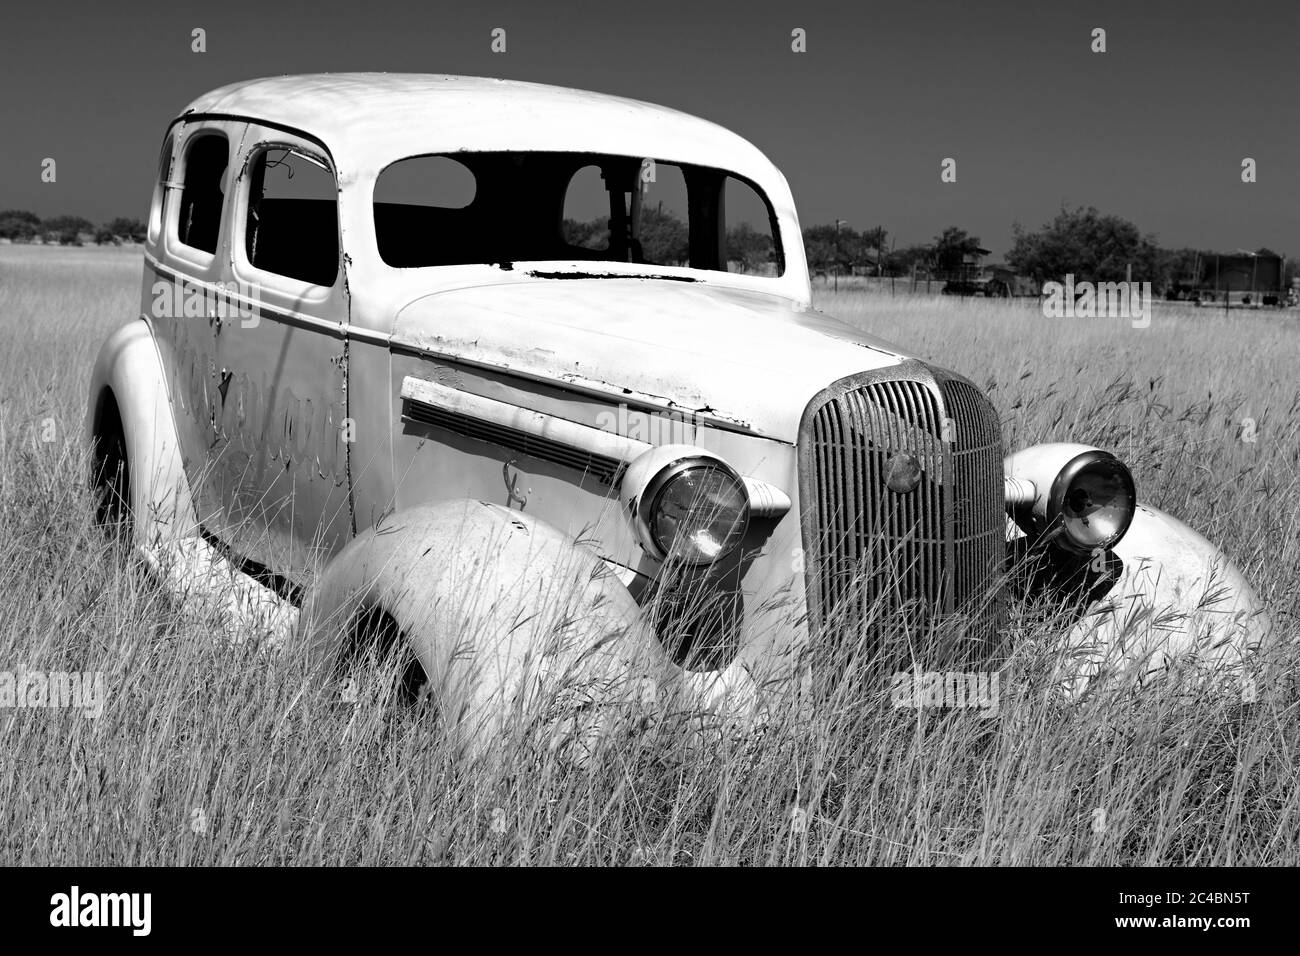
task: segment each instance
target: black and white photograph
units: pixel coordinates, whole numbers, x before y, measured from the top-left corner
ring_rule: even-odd
[[[1112,939],[1203,935],[1240,944],[1267,923],[1254,882],[1300,862],[1300,6],[1285,0],[853,3],[193,2],[16,1],[0,12],[0,855],[4,882],[42,888],[5,916],[81,943],[145,937],[184,918],[161,894],[170,886],[248,884],[341,900],[372,876],[422,884],[440,869],[617,869],[609,891],[639,868],[838,869],[953,893],[1106,873],[1105,890],[1075,896],[1068,920]]]

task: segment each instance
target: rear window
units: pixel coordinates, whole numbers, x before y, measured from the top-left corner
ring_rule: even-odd
[[[186,147],[183,169],[184,177],[177,228],[177,237],[180,242],[192,248],[212,254],[217,250],[224,200],[224,182],[228,159],[228,139],[220,132],[203,132],[196,135]]]
[[[480,152],[415,156],[385,168],[376,184],[373,207],[379,255],[387,264],[398,268],[555,261],[628,262],[662,266],[780,275],[785,270],[770,203],[754,185],[722,170],[645,158],[584,153],[533,152]]]

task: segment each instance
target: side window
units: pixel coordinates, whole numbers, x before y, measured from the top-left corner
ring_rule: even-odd
[[[219,236],[224,197],[224,181],[228,160],[229,143],[222,133],[212,132],[197,134],[187,145],[184,166],[184,180],[177,228],[179,241],[183,244],[207,253],[215,253]]]
[[[765,200],[747,183],[729,175],[724,185],[725,247],[728,271],[765,275],[780,275],[784,271],[780,251],[774,240],[770,210]]]
[[[151,244],[156,242],[160,233],[163,220],[163,212],[167,194],[167,186],[171,178],[174,138],[169,134],[164,141],[160,155],[158,173],[153,194],[147,231],[147,241]]]
[[[470,207],[478,196],[478,185],[474,172],[463,163],[448,156],[426,155],[413,157],[394,163],[382,171],[375,186],[373,207],[379,256],[390,266],[401,268],[470,261],[467,252],[484,243],[478,232],[479,219]]]
[[[245,221],[245,252],[249,263],[257,269],[320,286],[333,286],[337,276],[339,261],[337,191],[334,174],[321,159],[291,147],[271,146],[258,149],[250,161],[248,204]]]

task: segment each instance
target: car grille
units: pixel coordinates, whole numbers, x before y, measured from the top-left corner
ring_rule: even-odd
[[[1001,429],[996,411],[981,391],[962,377],[910,360],[896,366],[847,378],[830,386],[807,407],[800,430],[800,477],[809,610],[814,635],[871,621],[866,639],[879,641],[885,629],[960,612],[967,618],[966,636],[988,641],[996,632],[998,603],[990,594],[1006,548]],[[900,488],[890,490],[891,474]]]

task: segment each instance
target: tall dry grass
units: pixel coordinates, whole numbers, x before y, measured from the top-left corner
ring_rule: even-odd
[[[844,707],[775,714],[761,735],[718,734],[702,744],[670,715],[651,732],[616,734],[585,767],[563,761],[521,738],[489,765],[465,766],[448,753],[429,714],[390,702],[391,675],[369,671],[355,703],[307,691],[295,661],[213,645],[213,626],[170,600],[92,524],[79,437],[85,379],[102,336],[137,310],[138,254],[0,248],[0,670],[104,671],[108,699],[98,720],[67,709],[0,711],[0,864],[570,863],[591,864],[1293,864],[1300,855],[1295,652],[1285,647],[1254,704],[1230,696],[1175,697],[1154,688],[1068,708],[1051,703],[1044,687],[1052,661],[1052,625],[1023,612],[1012,621],[1014,691],[1004,691],[999,711],[895,709],[885,693],[856,697]],[[1013,444],[1067,438],[1111,447],[1131,461],[1144,498],[1183,517],[1229,551],[1270,601],[1287,639],[1296,634],[1297,356],[1296,317],[1161,311],[1146,331],[1103,320],[1051,321],[1020,307],[852,292],[820,305],[988,386]],[[1242,442],[1241,418],[1255,419],[1258,441]]]

